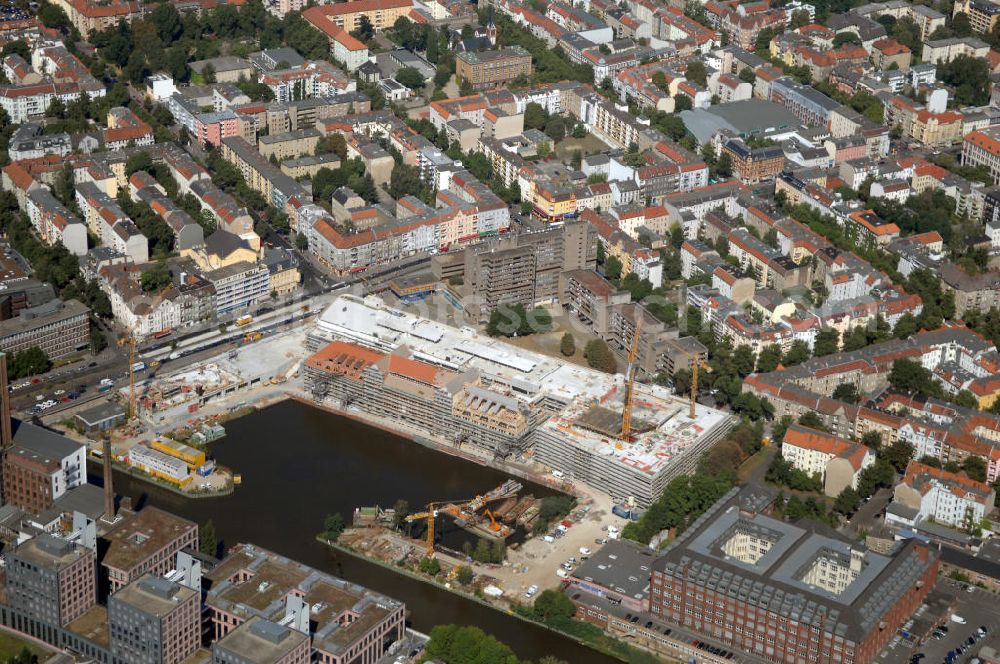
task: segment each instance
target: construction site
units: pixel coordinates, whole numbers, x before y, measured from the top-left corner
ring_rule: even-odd
[[[306,389],[316,402],[347,412],[370,416],[411,435],[419,434],[456,447],[474,446],[492,458],[516,460],[606,493],[616,502],[629,501],[643,508],[654,502],[670,479],[693,469],[702,453],[727,434],[736,421],[729,414],[674,395],[664,387],[636,382],[633,361],[624,375],[604,373],[518,348],[468,327],[454,328],[389,307],[380,298],[341,295],[319,316],[307,339],[313,354],[304,363]]]
[[[137,386],[140,409],[156,418],[164,412],[181,407],[193,414],[211,401],[228,398],[260,385],[282,384],[295,375],[301,365],[302,347],[300,334],[288,333],[264,339],[261,332],[251,332],[244,335],[244,342],[241,347],[202,362],[190,365],[178,371],[155,375]]]

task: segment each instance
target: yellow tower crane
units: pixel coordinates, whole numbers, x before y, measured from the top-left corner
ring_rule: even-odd
[[[427,531],[426,554],[426,558],[434,558],[435,552],[434,548],[435,518],[437,515],[437,507],[442,505],[453,504],[459,506],[465,504],[471,501],[463,501],[459,502],[451,501],[428,502],[426,511],[408,515],[405,520],[408,524],[414,521],[423,520],[427,520]]]
[[[703,366],[707,372],[711,370],[709,366],[702,358],[701,353],[696,353],[692,367],[692,372],[690,398],[690,408],[689,417],[693,420],[696,416],[695,410],[698,387],[699,369]]]
[[[628,365],[626,373],[626,391],[622,418],[621,439],[627,442],[631,439],[631,421],[634,393],[634,386],[637,369],[637,365],[636,361],[642,324],[642,319],[640,315],[637,321],[636,326],[628,359]]]
[[[129,417],[130,421],[137,416],[137,406],[135,386],[135,364],[136,342],[135,337],[130,330],[128,334],[119,338],[118,343],[118,347],[128,346],[129,350],[129,402],[130,406]]]

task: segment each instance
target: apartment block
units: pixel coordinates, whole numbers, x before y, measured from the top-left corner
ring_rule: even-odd
[[[393,26],[398,18],[408,16],[414,6],[412,0],[353,0],[349,2],[322,5],[316,8],[322,11],[305,11],[303,17],[323,33],[329,36],[329,25],[331,24],[344,30],[349,33],[357,29],[362,16],[367,17],[376,33]]]
[[[1000,6],[988,0],[961,0],[953,5],[953,17],[959,13],[964,13],[968,16],[974,33],[986,34],[990,33],[1000,16]]]
[[[990,128],[982,130],[974,131],[964,137],[962,149],[962,164],[970,166],[982,166],[989,170],[993,178],[993,184],[1000,184],[1000,128]]]
[[[481,90],[503,87],[519,77],[530,77],[533,71],[531,54],[519,46],[514,46],[494,51],[468,52],[459,53],[456,58],[456,77],[469,83],[474,89]]]
[[[90,309],[76,300],[52,300],[40,305],[22,309],[18,316],[0,322],[0,350],[9,353],[23,351],[36,346],[42,349],[50,359],[61,358],[90,345]]]
[[[931,521],[956,528],[975,528],[994,510],[995,491],[989,484],[972,480],[963,472],[954,473],[915,461],[909,461],[902,481],[894,487],[893,505],[887,510],[886,520],[912,526],[921,521]]]
[[[94,606],[97,599],[97,580],[94,550],[47,534],[41,534],[5,552],[7,604],[27,619],[51,625],[65,626]]]
[[[313,661],[343,664],[368,664],[381,658],[389,644],[402,637],[405,629],[405,606],[400,602],[250,544],[236,544],[225,559],[208,574],[212,586],[205,601],[217,642],[214,648],[215,662],[285,662],[298,664]],[[272,652],[272,657],[260,659],[259,654]],[[300,650],[305,645],[304,659]],[[256,628],[263,623],[266,629]]]
[[[199,537],[197,524],[154,507],[148,506],[138,512],[124,514],[119,523],[102,537],[107,546],[101,562],[102,572],[107,578],[112,593],[136,581],[146,574],[161,576],[174,568],[178,552],[184,549],[198,550]]]
[[[212,647],[212,664],[308,664],[312,659],[309,636],[301,632],[271,621],[258,618],[253,618],[214,643]]]
[[[69,490],[86,484],[86,447],[63,436],[32,424],[20,422],[14,432],[13,441],[3,457],[3,490],[4,502],[15,506],[31,514],[38,514],[48,509]]]
[[[200,590],[194,590],[163,577],[148,574],[120,589],[108,599],[108,626],[111,655],[118,660],[135,664],[178,664],[197,650],[201,644],[201,603]]]

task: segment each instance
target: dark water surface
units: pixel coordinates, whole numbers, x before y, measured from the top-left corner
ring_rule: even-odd
[[[115,489],[119,494],[131,496],[139,507],[144,501],[201,523],[213,519],[218,535],[228,545],[248,541],[406,602],[414,629],[427,633],[434,625],[450,623],[476,625],[510,645],[520,657],[536,660],[545,655],[555,655],[573,664],[607,664],[618,661],[553,633],[432,586],[392,572],[370,562],[332,550],[314,540],[328,514],[340,512],[349,523],[354,507],[376,505],[391,507],[397,499],[407,499],[413,511],[430,501],[469,499],[502,483],[509,475],[437,452],[392,434],[290,400],[226,424],[228,436],[212,446],[215,459],[242,475],[243,483],[231,497],[189,500],[116,472]],[[460,546],[465,532],[453,526],[444,529],[445,543]],[[548,489],[525,482],[525,492],[540,496],[553,493]]]

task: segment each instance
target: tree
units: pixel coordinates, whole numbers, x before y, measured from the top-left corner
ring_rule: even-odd
[[[987,482],[987,466],[985,460],[981,457],[971,455],[962,460],[962,470],[972,479],[976,481],[983,482]]]
[[[644,155],[640,150],[638,144],[635,142],[631,142],[622,158],[624,164],[632,168],[640,168],[646,165],[646,160]]]
[[[328,516],[324,520],[324,536],[329,540],[336,541],[343,532],[346,526],[343,516],[339,513],[336,513]]]
[[[823,431],[829,431],[823,421],[815,411],[808,411],[799,417],[798,423],[804,426]]]
[[[218,543],[217,536],[213,520],[210,519],[202,525],[199,532],[200,548],[201,553],[208,556],[215,557],[218,552]]]
[[[860,506],[861,502],[861,498],[857,491],[848,485],[836,498],[833,505],[834,511],[846,516],[853,514]]]
[[[90,338],[90,345],[92,354],[97,355],[106,348],[107,348],[108,344],[106,337],[92,320]]]
[[[861,46],[862,44],[860,37],[856,33],[848,31],[837,33],[833,41],[833,47],[838,48],[845,45],[850,45]]]
[[[674,97],[675,105],[674,112],[679,113],[685,110],[690,110],[694,107],[692,100],[688,95],[680,94]]]
[[[955,102],[961,106],[972,105],[982,105],[988,103],[990,86],[989,67],[985,59],[971,57],[966,55],[960,55],[952,60],[939,66],[938,76],[941,80],[955,88]]]
[[[588,342],[584,351],[585,356],[590,367],[609,373],[615,373],[617,370],[617,361],[605,342],[599,338]]]
[[[565,619],[572,618],[576,612],[576,608],[572,601],[563,593],[556,590],[548,589],[540,593],[534,602],[532,611],[535,618],[542,622],[547,623],[555,619]]]
[[[303,233],[299,232],[296,236],[295,241],[295,247],[301,251],[306,251],[309,245],[307,236]]]
[[[492,664],[519,664],[519,660],[510,648],[479,628],[453,625],[438,625],[432,629],[422,657],[422,661],[436,660],[457,664],[487,663]]]
[[[889,446],[883,446],[878,451],[878,456],[892,466],[896,472],[904,472],[908,463],[913,459],[914,447],[901,439]]]
[[[924,465],[929,466],[936,469],[942,469],[942,463],[938,458],[927,455],[923,455],[918,461],[920,463]]]
[[[401,84],[408,88],[415,90],[419,90],[426,84],[423,75],[415,68],[406,66],[399,69],[396,74],[395,79]]]
[[[733,352],[731,365],[740,377],[744,377],[752,373],[756,362],[756,358],[752,350],[749,346],[741,346]]]
[[[875,463],[863,470],[859,477],[857,491],[862,499],[867,498],[874,494],[879,488],[886,487],[891,487],[895,478],[895,471],[891,464],[881,459],[877,459]]]
[[[402,529],[406,522],[406,518],[410,515],[410,509],[408,501],[401,499],[395,502],[393,509],[393,517],[392,524],[394,528],[398,530]]]
[[[42,4],[38,11],[38,17],[42,24],[49,28],[60,28],[68,30],[73,27],[68,16],[62,8],[56,5],[47,2]]]
[[[374,28],[370,20],[367,15],[362,14],[358,22],[357,28],[353,31],[350,34],[361,41],[366,43],[371,40],[374,35]]]
[[[854,383],[840,383],[834,390],[832,394],[832,398],[839,401],[843,401],[852,404],[857,403],[860,398],[857,387]]]
[[[419,167],[402,164],[397,164],[393,169],[390,176],[390,181],[388,191],[393,198],[398,200],[408,195],[419,196],[425,191],[426,187],[421,179]]]
[[[440,572],[441,568],[440,562],[435,558],[429,558],[425,557],[420,560],[419,565],[420,571],[431,576],[435,576]]]
[[[715,176],[719,179],[725,179],[731,177],[733,173],[733,169],[731,156],[727,152],[723,152],[718,159],[715,166]]]
[[[906,392],[926,393],[928,386],[936,383],[932,373],[919,363],[905,358],[894,361],[888,377],[889,384],[896,389]]]
[[[620,277],[623,266],[621,260],[614,256],[608,256],[604,264],[604,276],[610,281],[617,281]]]
[[[899,339],[905,339],[914,335],[918,330],[918,325],[915,317],[911,313],[907,313],[899,318],[893,330],[893,336]]]
[[[804,9],[800,10],[792,11],[791,19],[789,27],[792,31],[811,23],[809,12]],[[753,71],[749,69],[745,69],[740,72],[741,81],[743,79],[742,75],[744,71]],[[746,81],[753,83],[752,79],[751,81]]]
[[[776,344],[771,344],[762,348],[757,360],[757,371],[764,373],[773,372],[782,361],[782,356],[780,347]]]
[[[882,443],[882,438],[880,433],[876,431],[869,431],[864,434],[861,439],[861,443],[874,451],[878,451],[881,447]]]
[[[469,585],[473,581],[474,575],[473,570],[467,566],[459,566],[456,574],[456,578],[459,583],[463,585]]]
[[[808,346],[804,341],[795,339],[783,359],[784,366],[793,366],[801,363],[809,359],[810,353]]]
[[[676,370],[672,378],[675,393],[679,395],[687,395],[690,393],[692,382],[692,374],[691,370],[684,368]]]
[[[524,113],[524,127],[527,129],[543,129],[548,121],[548,114],[542,106],[534,102],[531,102],[526,105]]]
[[[48,372],[51,368],[52,364],[47,355],[39,346],[33,346],[29,348],[15,353],[10,357],[9,366],[11,377],[17,379],[32,376],[40,375]]]
[[[571,332],[565,332],[560,343],[560,351],[564,356],[569,357],[574,355],[576,351],[575,339]]]
[[[958,37],[967,37],[972,35],[973,29],[968,14],[964,12],[959,12],[953,15],[950,27],[953,34]]]
[[[207,63],[203,68],[201,74],[202,78],[206,84],[211,84],[216,82],[216,72],[214,67],[211,63]]]
[[[139,171],[150,171],[153,166],[152,157],[145,151],[140,151],[132,154],[126,161],[126,175],[130,176]]]
[[[704,88],[707,84],[707,79],[705,67],[703,63],[699,61],[690,62],[685,72],[685,78]]]
[[[171,276],[166,261],[158,261],[143,272],[140,281],[143,292],[157,292],[168,286],[171,282]]]
[[[564,119],[558,115],[551,115],[545,125],[545,133],[557,143],[565,138],[566,131]]]
[[[835,329],[823,327],[816,335],[813,352],[816,357],[820,357],[837,352],[839,340],[839,334]]]

